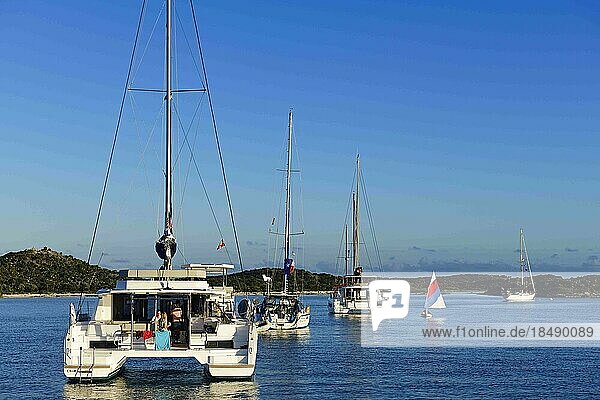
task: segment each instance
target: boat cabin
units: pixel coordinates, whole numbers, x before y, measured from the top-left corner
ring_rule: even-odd
[[[226,343],[212,343],[206,340],[206,334],[216,334],[219,325],[229,323],[234,317],[233,302],[233,288],[226,286],[226,272],[234,266],[227,264],[187,264],[180,270],[119,270],[119,278],[115,289],[98,292],[99,301],[92,322],[118,327],[117,336],[122,340],[116,341],[91,343],[91,347],[111,347],[128,346],[132,349],[138,348],[145,349],[156,348],[152,335],[158,328],[154,318],[158,311],[161,317],[166,314],[171,336],[170,348],[190,349],[200,346],[233,348],[233,341]],[[206,279],[211,275],[223,275],[222,286],[210,287]]]

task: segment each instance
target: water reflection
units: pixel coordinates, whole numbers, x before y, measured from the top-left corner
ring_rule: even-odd
[[[195,362],[182,362],[187,360],[172,360],[162,359],[162,364],[166,361],[169,365],[157,365],[156,360],[131,360],[127,362],[121,374],[117,377],[107,382],[88,384],[64,383],[64,400],[87,399],[121,399],[132,398],[164,400],[187,399],[259,399],[258,383],[251,381],[219,382],[211,381],[205,377],[199,364]]]
[[[263,338],[277,338],[290,339],[295,340],[301,343],[306,342],[310,339],[310,327],[300,329],[280,330],[269,330],[261,333]]]

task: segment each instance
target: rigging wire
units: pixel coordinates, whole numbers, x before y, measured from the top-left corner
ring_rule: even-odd
[[[146,7],[146,0],[143,1],[138,23],[128,70],[126,81],[124,88],[118,117],[111,149],[106,173],[99,205],[89,250],[87,261],[88,265],[91,259],[102,209],[108,183],[113,158],[114,154],[123,112],[124,106],[129,84],[134,61],[135,51],[137,47],[141,27]],[[80,299],[78,306],[78,314],[83,300],[83,282],[82,280]],[[92,278],[96,277],[94,272],[94,274]]]
[[[166,6],[166,2],[163,2],[162,6],[153,25],[153,27],[146,43],[144,50],[143,50],[136,67],[132,75],[131,82],[129,83],[133,84],[141,66],[143,60],[146,54],[158,23]],[[142,23],[143,25],[143,20]]]
[[[185,30],[182,30],[182,33],[189,51],[192,56],[192,60],[198,74],[201,78],[202,74],[195,59],[193,56],[193,52],[190,44],[186,35]],[[183,25],[180,18],[179,14],[175,8],[175,14],[177,19],[181,25]],[[203,84],[204,86],[204,82],[202,82]]]
[[[296,161],[297,168],[298,172],[298,182],[299,194],[297,197],[299,201],[300,205],[300,212],[298,220],[298,224],[300,225],[300,232],[305,233],[304,218],[303,188],[302,179],[302,174],[301,170],[299,166],[302,165],[299,154],[297,136],[293,133],[294,146]],[[301,252],[302,256],[301,260],[304,267],[303,270],[307,270],[307,264],[305,254],[306,241],[303,233],[299,239],[300,244],[296,246],[296,250],[300,253]],[[300,278],[301,284],[301,294],[303,293],[304,283],[304,273],[302,273]],[[295,290],[296,286],[297,274],[295,274]],[[299,266],[299,262],[295,264]]]
[[[354,186],[356,182],[356,174],[357,176],[356,170],[353,175],[353,177],[352,182],[350,186],[351,188],[347,203],[345,219],[344,220],[344,225],[347,225],[349,221],[350,212],[352,207],[352,195],[354,191]],[[336,273],[338,273],[338,269],[339,261],[340,260],[339,256],[342,250],[343,243],[345,235],[344,231],[342,231],[342,239],[341,243],[342,243],[338,252],[338,257],[336,260]]]
[[[269,274],[271,268],[276,268],[276,265],[280,265],[279,261],[279,257],[284,247],[279,248],[279,243],[280,235],[276,233],[281,231],[279,224],[281,220],[281,213],[283,194],[285,190],[285,180],[284,175],[276,172],[273,176],[273,190],[272,188],[273,198],[272,211],[274,216],[268,231],[269,233],[269,241],[267,262],[267,266],[269,269]],[[285,152],[285,146],[282,146],[278,153],[280,157],[277,165],[283,165],[283,155]],[[278,181],[281,185],[281,189],[278,188]],[[273,251],[271,254],[271,246],[273,244]]]
[[[195,121],[197,113],[198,113],[199,109],[201,113],[201,104],[202,106],[204,100],[204,96],[202,96],[195,109],[194,113],[190,122],[187,129],[184,134],[187,136],[193,125]],[[179,150],[175,159],[176,164],[181,155],[185,145],[185,143],[182,143],[180,147],[179,145]]]
[[[187,145],[191,155],[191,161],[192,161],[202,186],[205,196],[213,217],[215,224],[220,235],[222,240],[224,237],[219,223],[213,206],[204,181],[201,174],[194,155],[193,150],[189,142],[186,134],[184,137],[184,141]],[[174,107],[175,114],[180,125],[183,127],[182,123],[178,109]],[[230,262],[232,263],[232,259],[226,245],[224,247],[227,255]]]
[[[219,139],[216,121],[207,75],[205,64],[202,51],[199,32],[194,8],[193,4],[193,0],[190,0],[190,4],[195,30],[195,31],[202,69],[206,91],[210,108],[214,133],[219,156],[223,180],[227,198],[234,237],[241,270],[243,273],[243,264],[236,226],[227,179],[225,171],[224,162]]]
[[[378,243],[376,233],[375,234],[374,222],[372,214],[370,202],[367,190],[363,176],[361,174],[361,182],[363,189],[368,220],[373,242],[375,254],[377,256],[377,260],[379,264],[379,270],[381,273],[383,264],[382,261]]]
[[[153,124],[143,149],[136,170],[141,164],[144,168],[144,173],[146,180],[147,188],[152,209],[156,213],[157,217],[155,228],[158,236],[160,236],[160,212],[159,207],[153,196],[148,173],[148,169],[145,160],[145,155],[154,136],[154,135],[158,121],[162,119],[164,111],[164,100],[163,100]],[[136,104],[134,95],[129,95],[134,122],[140,142],[142,138],[141,131],[136,114]],[[133,188],[133,177],[131,182],[128,188]]]

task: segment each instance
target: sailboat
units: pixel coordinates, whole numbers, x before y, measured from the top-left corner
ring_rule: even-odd
[[[100,290],[94,315],[82,312],[81,300],[77,312],[72,304],[69,311],[70,322],[64,338],[63,371],[68,380],[89,382],[110,379],[118,374],[129,358],[192,358],[199,362],[208,376],[219,379],[248,379],[254,375],[257,352],[258,334],[251,320],[235,314],[233,288],[226,286],[226,274],[234,265],[189,263],[176,270],[172,267],[177,248],[173,221],[172,144],[171,118],[173,94],[182,92],[172,89],[171,52],[171,40],[174,18],[174,0],[166,0],[165,89],[151,89],[165,94],[165,179],[164,232],[155,244],[155,250],[162,262],[160,269],[132,269],[119,271],[116,288]],[[104,196],[103,191],[87,263],[92,253]],[[222,285],[211,286],[206,279],[211,275],[223,276]],[[207,81],[204,73],[204,90],[210,99]],[[145,8],[143,4],[138,25],[139,32]],[[130,65],[130,71],[133,64],[137,39],[137,34]],[[130,88],[129,74],[123,101]],[[191,2],[191,10],[195,24],[195,13]],[[121,119],[121,107],[115,138]],[[109,176],[107,171],[104,189]]]
[[[298,295],[290,292],[289,287],[290,276],[295,270],[295,264],[291,247],[291,181],[293,117],[291,109],[288,116],[287,161],[286,170],[285,213],[283,260],[283,290],[279,292],[271,292],[272,278],[263,274],[263,279],[268,287],[262,301],[256,308],[255,320],[259,332],[271,330],[289,330],[302,329],[308,327],[310,322],[310,306],[305,306]],[[279,232],[270,232],[275,234]]]
[[[442,309],[447,307],[444,300],[436,278],[435,272],[432,272],[431,279],[427,291],[425,300],[424,309],[421,314],[422,317],[429,318],[433,316],[429,309]]]
[[[527,252],[523,229],[521,227],[519,234],[519,263],[521,275],[521,281],[520,290],[516,293],[507,292],[504,297],[507,302],[528,302],[534,300],[536,292],[530,263]],[[528,276],[526,279],[526,272]]]
[[[360,209],[361,183],[360,156],[357,154],[356,163],[356,186],[355,190],[352,194],[352,232],[351,251],[348,247],[348,225],[346,224],[344,229],[345,247],[344,257],[345,265],[345,272],[342,284],[334,289],[330,294],[328,300],[328,309],[330,313],[346,315],[349,314],[370,314],[368,295],[368,283],[377,277],[364,275],[360,260]],[[349,271],[350,265],[350,259],[352,271]]]

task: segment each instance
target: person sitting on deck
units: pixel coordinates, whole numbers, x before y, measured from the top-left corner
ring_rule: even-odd
[[[150,322],[151,324],[151,331],[155,331],[159,330],[159,322],[161,319],[161,313],[158,309],[155,314],[152,318]]]
[[[182,310],[179,304],[179,302],[176,302],[171,312],[171,317],[174,336],[173,338],[175,342],[180,340],[181,322],[182,314]]]
[[[158,327],[160,331],[164,331],[169,330],[169,329],[171,325],[168,320],[166,312],[162,312],[162,316],[160,320],[159,319]]]
[[[161,318],[158,320],[157,327],[158,328],[155,334],[155,350],[170,350],[170,339],[171,333],[169,330],[170,325],[168,321],[166,312],[162,312]]]
[[[179,302],[176,302],[174,307],[171,312],[172,318],[173,323],[180,322],[182,315],[182,310],[179,304]]]

